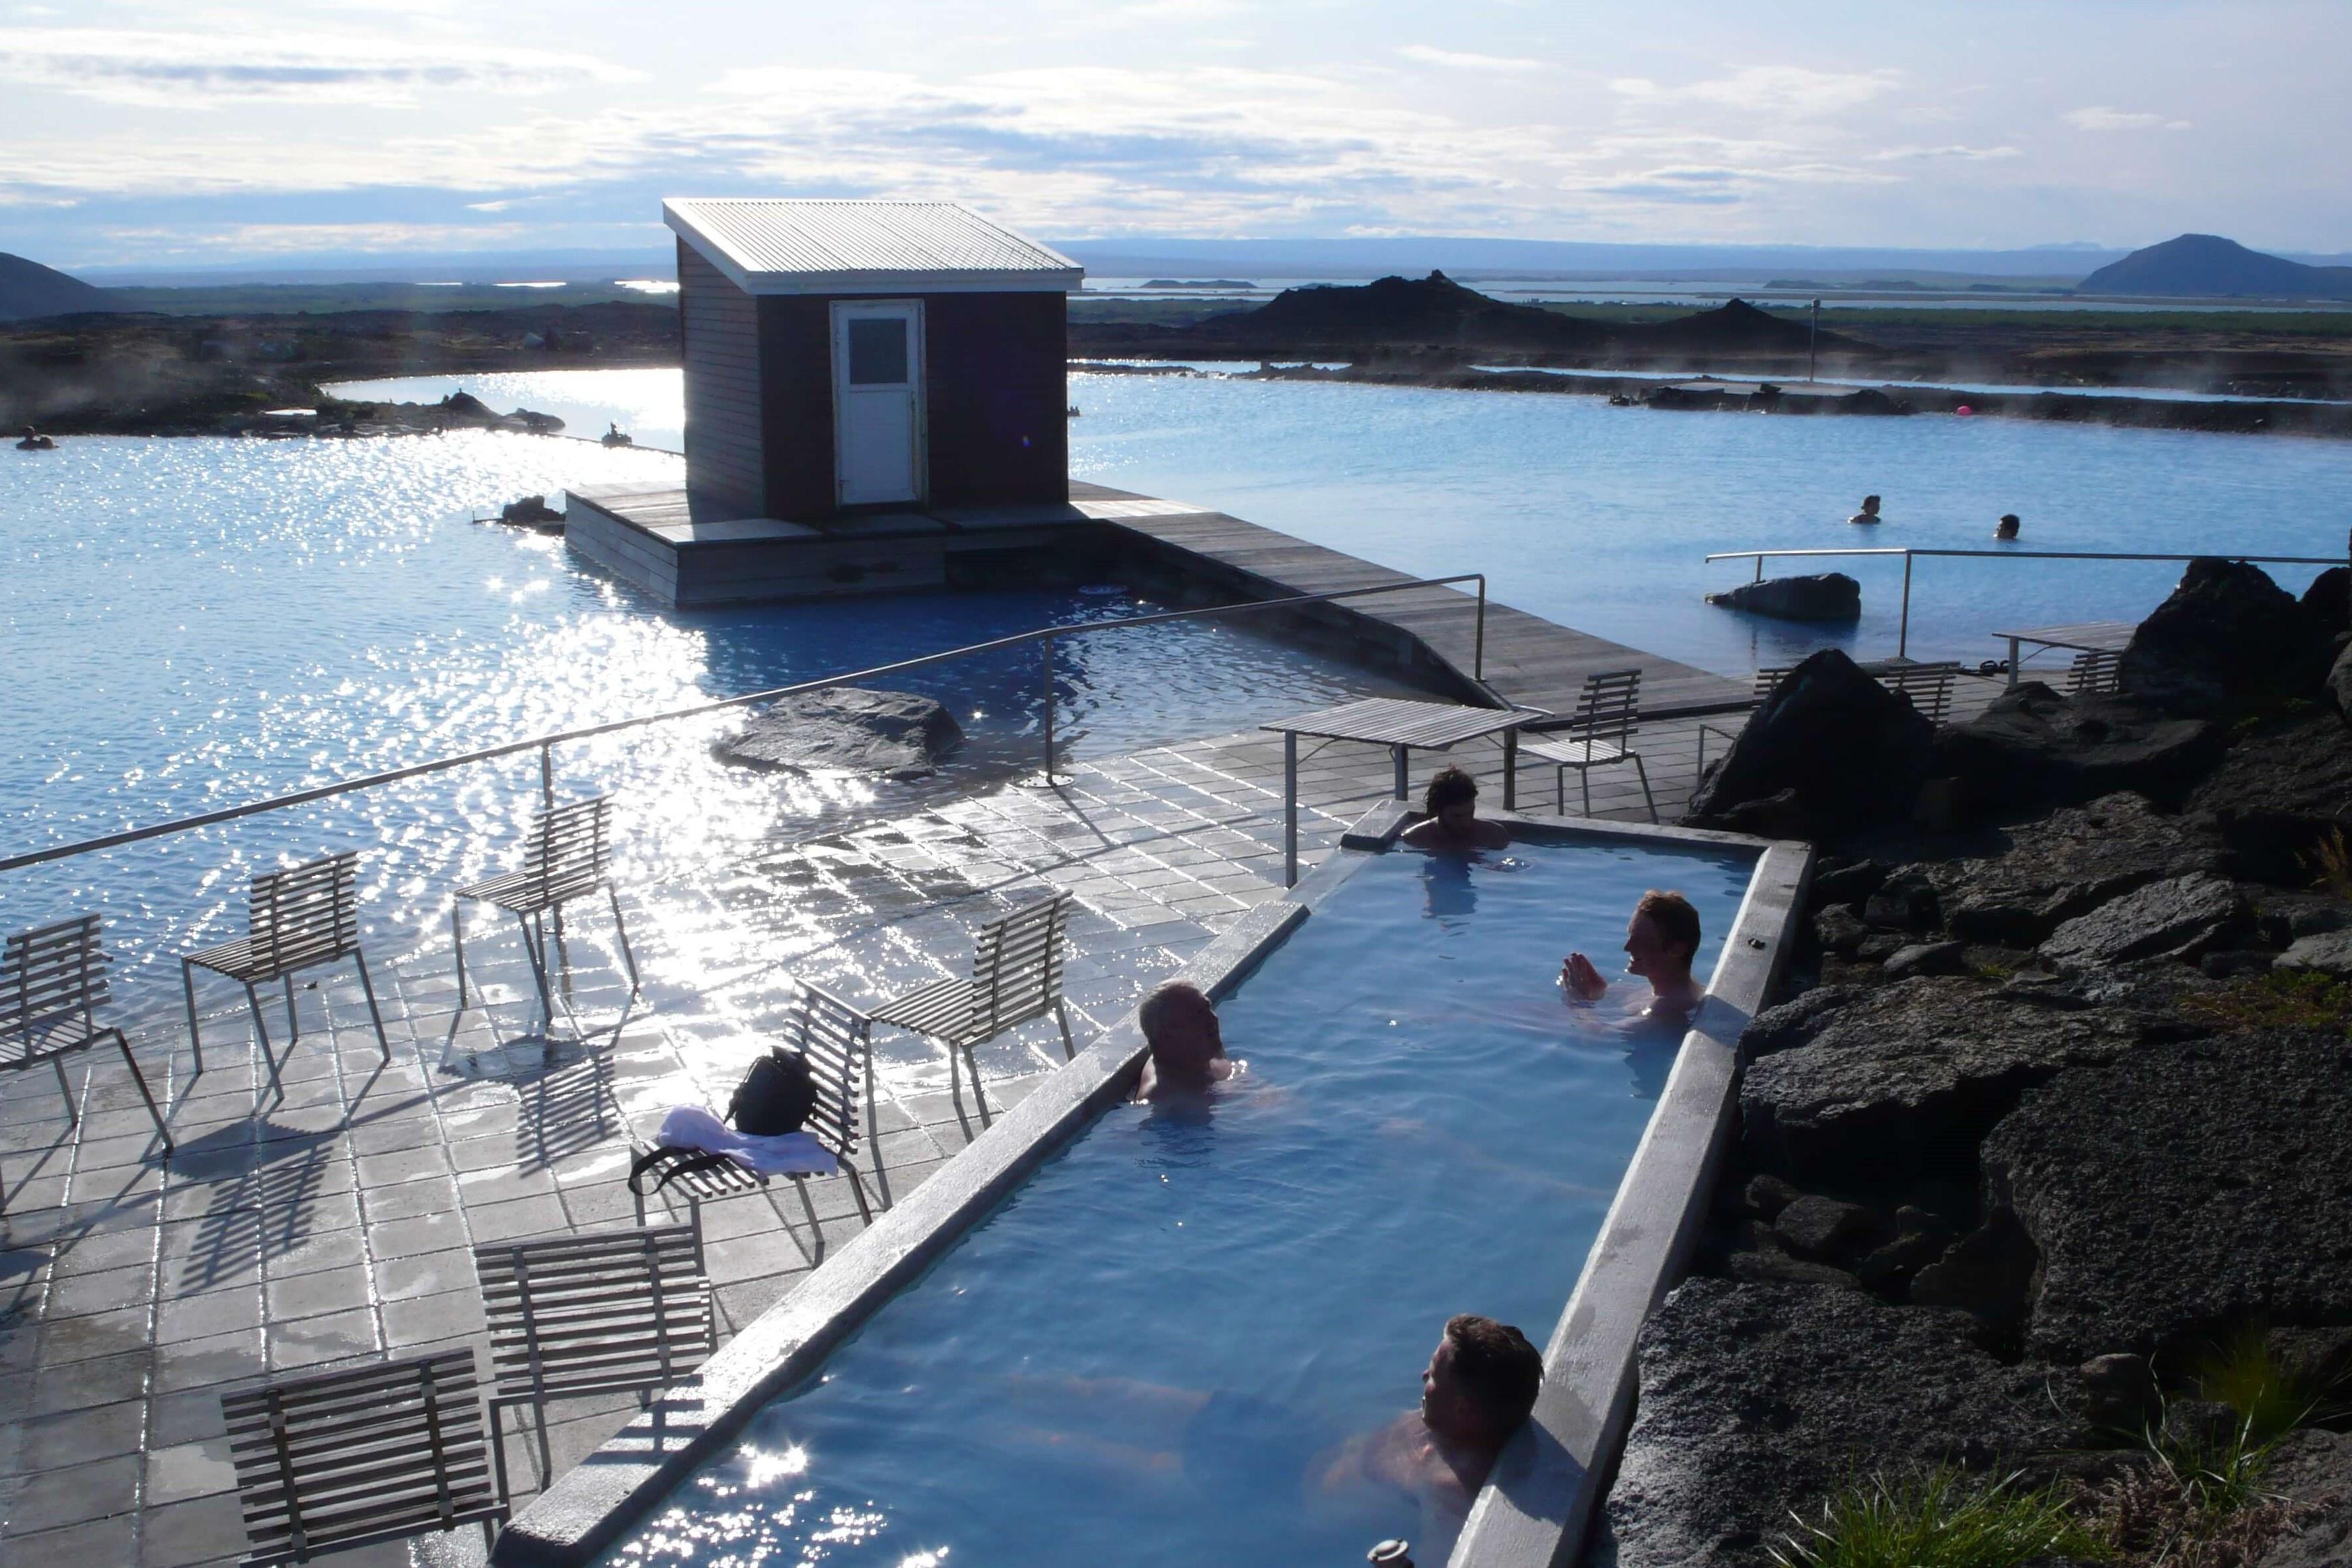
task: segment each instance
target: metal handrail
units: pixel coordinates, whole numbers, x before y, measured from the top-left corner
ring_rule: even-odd
[[[2110,552],[1889,547],[1808,547],[1754,550],[1747,549],[1707,553],[1705,561],[1752,558],[1756,560],[1755,580],[1761,580],[1766,558],[1901,556],[1904,559],[1904,579],[1896,657],[1907,657],[1907,627],[1913,557],[2168,561],[2187,562],[2206,558],[2257,563],[2333,566],[2347,564],[2346,557],[2315,558],[2249,554],[2227,551],[2209,551],[2190,553]]]
[[[1095,622],[1039,628],[972,644],[804,682],[518,740],[63,845],[0,859],[0,873],[384,786],[461,767],[540,750],[543,804],[553,804],[552,747],[562,744],[895,674],[950,661],[1032,643],[1041,645],[1045,675],[1045,778],[1054,778],[1053,643],[1056,638],[1426,588],[1476,582],[1473,679],[1483,683],[1484,636],[1486,618],[1486,577],[1483,572],[1413,580],[1352,589],[1175,611]]]

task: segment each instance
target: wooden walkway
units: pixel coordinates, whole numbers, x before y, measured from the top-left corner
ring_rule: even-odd
[[[1563,626],[1488,600],[1483,684],[1500,704],[1543,708],[1566,716],[1574,711],[1587,676],[1604,671],[1638,667],[1643,673],[1641,710],[1644,720],[1738,712],[1755,706],[1748,685]],[[1086,514],[1222,565],[1262,597],[1323,592],[1412,580],[1412,576],[1220,513],[1180,509],[1176,504],[1075,480],[1070,484],[1071,505]],[[1475,599],[1472,593],[1436,587],[1344,601],[1349,612],[1391,626],[1416,638],[1465,681],[1473,681],[1476,633]]]

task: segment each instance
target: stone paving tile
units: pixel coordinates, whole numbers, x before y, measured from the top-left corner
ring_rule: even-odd
[[[233,1561],[244,1550],[218,1398],[265,1375],[482,1340],[470,1247],[481,1242],[634,1223],[625,1136],[675,1103],[721,1105],[801,977],[868,1005],[968,964],[972,928],[1051,885],[1076,894],[1065,992],[1080,1046],[1251,906],[1282,895],[1280,740],[1249,731],[1071,767],[1055,789],[1016,787],[936,803],[886,822],[767,843],[696,887],[624,889],[646,992],[631,997],[604,921],[583,919],[568,933],[569,998],[586,1032],[541,1030],[524,955],[510,936],[467,944],[473,1001],[461,1014],[443,935],[370,947],[392,1050],[385,1061],[352,974],[296,990],[303,1037],[285,1040],[281,998],[269,998],[283,1096],[272,1095],[243,1002],[212,998],[203,1072],[195,1074],[175,993],[127,1022],[151,1082],[166,1095],[179,1153],[163,1163],[121,1068],[89,1056],[68,1071],[85,1123],[77,1137],[47,1084],[8,1085],[0,1110],[0,1500],[11,1535],[0,1556],[166,1565]],[[735,1333],[863,1228],[848,1183],[810,1183],[820,1236],[788,1183],[702,1208],[721,1330]],[[888,1192],[903,1198],[982,1130],[969,1082],[951,1095],[947,1057],[929,1041],[886,1028],[876,1038],[879,1147]],[[1300,855],[1308,865],[1391,788],[1388,758],[1368,747],[1313,748],[1301,769]],[[976,1051],[992,1120],[1065,1060],[1058,1029],[1042,1019]],[[556,1406],[549,1432],[559,1471],[588,1455],[637,1407],[623,1397]],[[1663,808],[1677,809],[1697,769],[1696,726],[1652,726],[1641,742]],[[478,1533],[338,1556],[339,1563],[479,1561]],[[1593,776],[1596,812],[1645,816],[1631,768]],[[507,1446],[521,1500],[536,1490],[536,1439],[510,1427]],[[1500,753],[1489,746],[1460,755],[1495,798]],[[1552,780],[1523,770],[1522,802],[1548,806]],[[1963,682],[1963,713],[1999,688]],[[1440,763],[1417,753],[1415,786]]]

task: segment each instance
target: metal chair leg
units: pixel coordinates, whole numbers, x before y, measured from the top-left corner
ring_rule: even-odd
[[[494,1462],[495,1479],[500,1500],[510,1500],[511,1497],[507,1462],[503,1444],[502,1406],[494,1399],[489,1402],[490,1445]]]
[[[537,1434],[540,1460],[539,1482],[542,1490],[552,1481],[552,1465],[549,1432],[549,1421],[543,1406],[532,1405],[531,1413]]]
[[[291,970],[280,976],[284,999],[289,1028],[289,1045],[299,1042],[299,1027],[293,989],[291,984]]]
[[[535,983],[541,1001],[545,1030],[552,1031],[552,1002],[541,935],[535,932],[529,917],[518,914],[517,917],[530,961]]]
[[[119,1028],[110,1031],[138,1089],[154,1122],[167,1157],[173,1150],[174,1146],[161,1112],[127,1043],[127,1038]]]
[[[858,1205],[862,1220],[869,1226],[873,1223],[873,1213],[863,1189],[862,1182],[854,1165],[845,1159],[842,1164],[845,1172],[851,1181],[854,1194]],[[878,1162],[878,1149],[876,1155]]]
[[[268,1070],[269,1083],[281,1101],[285,1097],[278,1062],[268,1037],[261,1005],[254,984],[247,981],[246,988],[261,1052]],[[257,1108],[262,1102],[258,1084],[256,1092]]]
[[[792,1178],[800,1197],[816,1242],[814,1256],[821,1261],[824,1245],[822,1228],[809,1194],[807,1177],[796,1176]]]
[[[362,981],[364,993],[379,1040],[383,1060],[388,1062],[391,1057],[388,1040],[362,951],[354,948],[352,953]]]
[[[1075,1046],[1064,1002],[1057,996],[1053,1005],[1065,1045],[1066,1061],[1075,1061]]]
[[[1557,810],[1559,815],[1565,816],[1565,776],[1567,769],[1564,766],[1556,769]]]
[[[1588,819],[1591,814],[1591,804],[1590,788],[1590,768],[1579,768],[1583,813]]]
[[[972,1083],[975,1102],[984,1130],[992,1124],[992,1119],[986,1103],[985,1094],[973,1048],[966,1046],[964,1053],[966,1064]],[[955,1048],[950,1047],[951,1057]]]
[[[606,888],[615,919],[617,933],[623,958],[632,983],[631,993],[634,997],[641,989],[638,971],[627,936],[616,890],[609,883]]]
[[[877,1099],[872,1063],[869,1038],[867,1043],[866,1067],[866,1094],[868,1125],[868,1145],[873,1159],[877,1186],[877,1193],[886,1210],[892,1203],[881,1152]]]
[[[66,1072],[62,1057],[58,1056],[51,1059],[68,1116],[69,1127],[79,1127],[79,1116],[69,1080]]]
[[[1649,780],[1646,776],[1646,768],[1640,755],[1636,753],[1633,757],[1644,793],[1651,820],[1654,824],[1660,820]]]
[[[451,923],[456,958],[458,1010],[462,1012],[467,1007],[467,981],[462,939],[462,931],[459,904],[453,904],[451,912]]]
[[[183,967],[184,987],[190,1027],[191,1043],[195,1063],[194,1073],[200,1075],[204,1069],[200,1033],[198,1029],[196,1006],[193,982],[193,965],[184,959]]]

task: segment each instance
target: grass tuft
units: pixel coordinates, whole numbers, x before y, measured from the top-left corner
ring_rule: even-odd
[[[2314,1417],[2326,1391],[2305,1386],[2282,1365],[2261,1331],[2250,1325],[2199,1359],[2190,1368],[2189,1380],[2201,1398],[2228,1406],[2239,1414],[2245,1428],[2238,1446],[2262,1450]]]
[[[2305,868],[2314,873],[2314,885],[2324,889],[2340,900],[2352,901],[2352,850],[2341,827],[2330,827],[2304,861]]]
[[[2292,970],[2242,977],[2214,991],[2182,996],[2178,1006],[2184,1016],[2224,1029],[2282,1028],[2327,1028],[2352,1030],[2352,985],[2315,971]]]
[[[1883,1477],[1848,1485],[1826,1502],[1814,1521],[1793,1515],[1799,1530],[1769,1549],[1779,1568],[2007,1568],[2039,1556],[2102,1560],[2110,1554],[2102,1537],[2077,1521],[2054,1489],[2020,1490],[2015,1476],[1984,1486],[1948,1468],[1893,1482]]]

